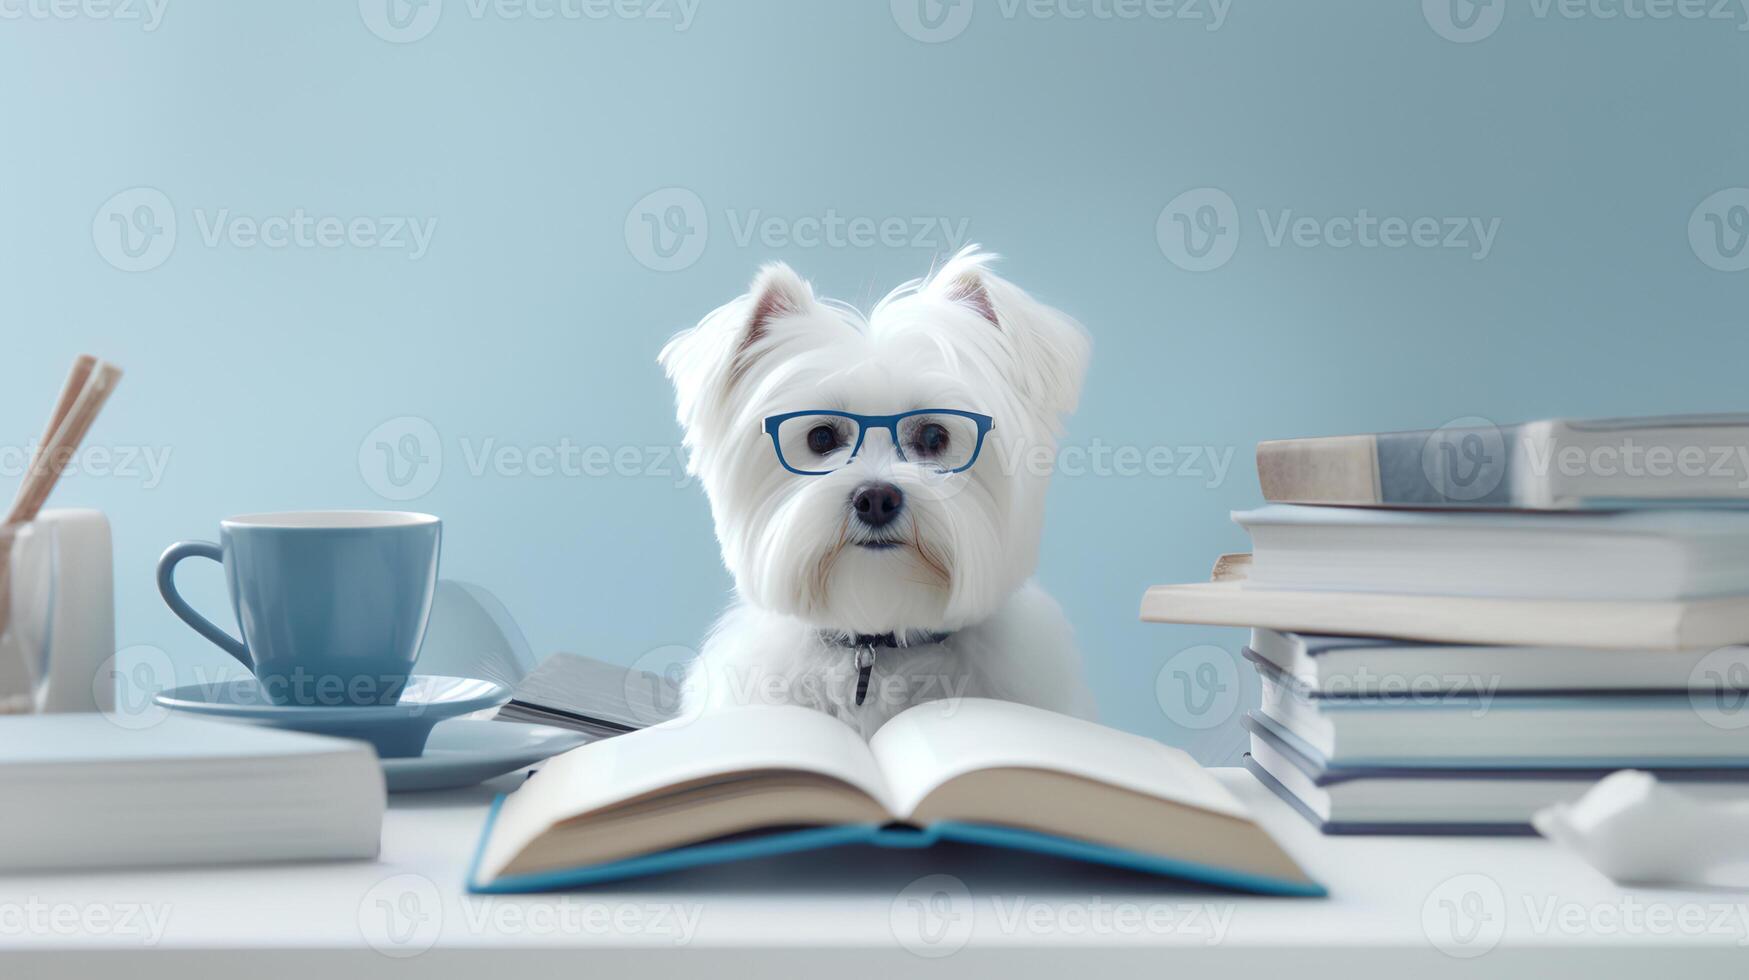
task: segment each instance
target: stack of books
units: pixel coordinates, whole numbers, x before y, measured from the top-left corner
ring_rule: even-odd
[[[1221,557],[1212,582],[1153,587],[1143,600],[1145,621],[1252,627],[1246,657],[1261,676],[1261,704],[1244,719],[1252,740],[1247,766],[1328,833],[1533,833],[1530,816],[1547,805],[1576,799],[1601,777],[1621,768],[1645,769],[1701,797],[1749,794],[1749,415],[1599,421],[1557,421],[1263,443],[1257,465],[1267,506],[1233,516],[1252,535],[1253,553]]]

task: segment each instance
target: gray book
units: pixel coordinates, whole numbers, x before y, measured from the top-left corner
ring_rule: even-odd
[[[556,653],[544,660],[517,685],[511,699],[497,713],[497,719],[559,726],[604,738],[648,727],[676,716],[679,710],[679,680],[574,654]]]
[[[1265,441],[1258,446],[1257,465],[1263,495],[1271,502],[1425,508],[1573,510],[1682,506],[1749,506],[1749,414],[1715,414],[1583,421],[1554,419],[1498,427],[1479,420],[1431,430]]]

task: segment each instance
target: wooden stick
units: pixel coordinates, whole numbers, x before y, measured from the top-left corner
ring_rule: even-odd
[[[81,354],[75,359],[47,425],[32,455],[27,474],[41,466],[44,454],[59,428],[63,423],[98,362],[97,358],[88,354]],[[20,483],[19,492],[21,496],[29,479]],[[15,497],[14,506],[18,503]]]
[[[8,524],[27,522],[35,518],[121,377],[121,370],[105,362],[98,362],[51,436],[36,455],[37,464],[31,468],[6,520]]]

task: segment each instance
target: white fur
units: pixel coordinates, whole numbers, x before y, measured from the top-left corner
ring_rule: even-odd
[[[1080,325],[987,271],[990,256],[969,247],[931,276],[896,288],[865,318],[847,306],[814,298],[812,288],[782,263],[764,267],[749,291],[674,338],[659,357],[674,385],[690,470],[706,489],[725,563],[735,578],[737,600],[713,629],[688,677],[687,710],[771,702],[807,705],[839,717],[869,736],[889,717],[912,704],[956,695],[1002,698],[1087,717],[1093,710],[1069,627],[1057,605],[1033,583],[1045,498],[1061,417],[1075,406],[1089,350]],[[919,408],[957,408],[991,415],[996,422],[974,467],[952,476],[897,458],[887,434],[873,431],[851,465],[824,476],[800,476],[782,468],[762,424],[769,415],[818,408],[884,415]],[[872,535],[851,518],[853,489],[871,480],[890,481],[905,494],[905,510],[892,528],[904,544],[884,551],[857,546]],[[866,702],[855,706],[853,653],[819,638],[821,631],[951,633],[945,641],[878,651]]]

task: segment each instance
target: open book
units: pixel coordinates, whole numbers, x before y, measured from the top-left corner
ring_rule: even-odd
[[[555,759],[492,809],[469,880],[476,892],[534,891],[608,881],[705,864],[845,845],[912,847],[946,841],[1028,850],[1270,894],[1323,895],[1323,890],[1253,821],[1241,803],[1183,752],[1141,737],[1031,707],[985,699],[958,699],[918,705],[893,718],[867,744],[842,721],[795,706],[757,706],[691,716],[575,749]]]

